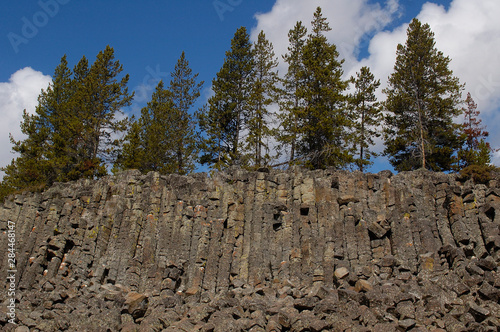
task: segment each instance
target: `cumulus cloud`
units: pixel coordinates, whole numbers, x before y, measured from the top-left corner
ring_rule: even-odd
[[[9,137],[9,133],[13,135],[16,141],[24,137],[20,130],[20,125],[24,108],[30,113],[34,113],[37,102],[37,98],[42,89],[46,89],[51,79],[51,77],[29,67],[27,67],[17,71],[9,78],[8,82],[0,82],[0,108],[3,120],[0,124],[0,166],[5,166],[9,164],[14,156],[11,152],[12,147]]]
[[[396,0],[387,1],[384,6],[365,0],[323,0],[312,1],[290,0],[278,0],[270,12],[256,15],[258,23],[251,33],[254,41],[259,31],[264,30],[268,39],[273,42],[276,54],[280,55],[286,53],[288,42],[287,34],[296,21],[302,21],[307,27],[317,6],[321,7],[333,30],[327,36],[337,47],[345,61],[344,67],[345,77],[350,77],[363,66],[369,66],[376,77],[380,79],[382,84],[379,94],[380,99],[385,97],[380,92],[387,84],[387,79],[394,69],[397,44],[406,42],[406,31],[409,21],[394,27],[394,20],[403,10]],[[500,2],[496,0],[452,0],[448,9],[431,1],[423,3],[417,17],[420,21],[430,24],[432,30],[435,34],[436,47],[452,60],[450,67],[461,82],[466,84],[464,95],[469,91],[478,105],[483,121],[490,132],[490,141],[493,147],[500,148],[500,131],[496,131],[495,125],[500,123],[500,44]],[[368,45],[368,57],[359,60],[359,49]],[[500,166],[500,152],[494,155],[494,163]],[[282,63],[279,69],[281,73],[287,69]]]
[[[424,5],[418,17],[421,21],[429,23],[435,35],[438,48],[451,57],[452,61],[451,66],[455,73],[466,86],[466,91],[470,92],[484,115],[490,115],[497,110],[500,99],[500,22],[498,18],[500,14],[500,3],[495,0],[478,0],[473,2],[465,0],[454,0],[447,12],[440,6],[430,3]]]
[[[369,36],[379,31],[392,21],[393,15],[397,12],[398,6],[397,0],[388,0],[385,6],[365,0],[353,0],[349,1],[339,0],[317,0],[313,1],[293,0],[277,0],[271,11],[267,13],[260,13],[256,15],[257,25],[251,32],[251,39],[256,41],[258,33],[262,30],[266,33],[266,37],[273,43],[275,52],[279,57],[287,52],[288,42],[288,31],[294,27],[296,21],[300,21],[310,30],[314,12],[318,6],[322,8],[323,16],[327,18],[332,30],[325,35],[335,44],[340,54],[346,61],[346,68],[354,65],[357,56],[361,45],[369,40]],[[283,63],[280,67],[280,72],[285,68]]]

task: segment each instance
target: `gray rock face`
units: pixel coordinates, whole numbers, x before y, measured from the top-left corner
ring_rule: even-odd
[[[419,171],[393,175],[389,172],[366,174],[328,170],[311,171],[294,168],[287,171],[271,170],[252,172],[235,169],[209,177],[204,174],[190,176],[147,174],[130,171],[95,181],[87,180],[56,185],[42,193],[24,193],[10,198],[0,208],[0,248],[8,248],[8,220],[16,224],[16,325],[8,323],[6,301],[0,309],[0,324],[6,331],[28,327],[32,331],[391,331],[495,331],[500,324],[500,277],[500,179],[491,180],[488,185],[458,182],[454,175]],[[0,262],[0,278],[6,280],[9,267],[5,256]],[[8,286],[0,288],[0,299],[7,299]]]

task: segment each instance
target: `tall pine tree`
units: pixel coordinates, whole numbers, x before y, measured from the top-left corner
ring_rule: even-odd
[[[407,40],[405,45],[399,44],[397,48],[397,57],[394,71],[389,78],[388,87],[384,91],[387,96],[385,107],[387,112],[385,134],[385,154],[389,156],[389,161],[397,171],[404,171],[425,168],[437,171],[446,171],[451,169],[455,151],[460,147],[459,131],[459,125],[453,123],[453,118],[459,115],[463,110],[459,107],[462,87],[449,68],[450,58],[443,55],[435,46],[434,35],[428,24],[423,24],[417,19],[413,19],[407,30]]]
[[[181,174],[186,174],[192,172],[195,168],[195,163],[198,157],[198,139],[195,128],[195,122],[193,117],[190,112],[192,107],[200,95],[200,91],[204,82],[197,82],[198,74],[193,74],[183,51],[171,75],[170,87],[169,88],[174,106],[175,114],[173,121],[170,125],[177,128],[177,134],[173,135],[173,147],[175,150],[177,168],[176,173]]]
[[[277,140],[282,144],[278,146],[278,151],[282,154],[285,149],[289,149],[288,156],[288,164],[295,162],[297,148],[301,132],[300,113],[304,106],[303,101],[298,93],[299,88],[303,81],[300,75],[303,71],[302,55],[307,29],[303,26],[302,22],[297,22],[294,28],[290,30],[288,34],[289,40],[288,53],[283,56],[283,60],[287,63],[288,67],[287,72],[282,81],[283,86],[280,92],[281,94],[279,102],[280,108],[280,112],[278,116],[280,121],[280,129],[277,135]]]
[[[383,117],[380,105],[375,94],[380,85],[380,80],[376,80],[368,67],[362,67],[355,77],[350,78],[354,86],[354,93],[349,95],[349,108],[352,113],[353,125],[353,143],[355,147],[357,157],[354,162],[360,171],[364,171],[365,167],[372,164],[370,159],[378,155],[369,148],[374,145],[374,138],[381,136],[377,126],[381,126]]]
[[[117,136],[126,129],[128,119],[119,119],[117,115],[123,115],[122,108],[130,105],[134,94],[129,94],[127,86],[129,78],[128,74],[118,79],[119,74],[123,71],[123,66],[115,59],[113,47],[108,46],[96,56],[96,60],[88,70],[87,74],[77,86],[74,96],[74,114],[78,115],[81,124],[82,132],[81,146],[78,152],[78,160],[71,173],[72,178],[103,176],[107,173],[105,165],[114,161],[120,148]]]
[[[63,172],[63,174],[68,174],[68,179],[76,179],[80,177],[82,169],[87,169],[82,162],[82,160],[87,154],[87,147],[88,143],[84,134],[87,130],[86,127],[87,123],[81,120],[86,117],[87,109],[80,99],[88,79],[89,70],[89,62],[84,55],[79,62],[75,66],[73,70],[73,77],[71,89],[72,96],[71,101],[71,106],[67,108],[68,113],[65,118],[71,117],[77,120],[75,121],[65,121],[69,132],[69,141],[72,142],[66,149],[65,154],[68,159],[67,165],[68,171]]]
[[[231,42],[231,48],[227,53],[222,67],[212,82],[212,89],[214,94],[208,101],[208,105],[200,110],[198,114],[200,128],[205,132],[206,136],[202,145],[204,154],[201,159],[202,163],[208,163],[217,169],[244,162],[242,158],[242,144],[241,139],[244,121],[244,116],[248,113],[249,105],[249,97],[251,93],[251,77],[253,70],[253,53],[246,27],[240,27],[236,32]]]
[[[195,130],[195,121],[189,112],[199,96],[203,82],[197,83],[198,74],[193,74],[183,51],[171,74],[171,80],[168,88],[166,89],[163,81],[159,82],[147,106],[142,109],[140,118],[134,122],[125,138],[123,149],[115,164],[114,171],[132,168],[138,169],[144,173],[155,171],[165,174],[175,173],[180,174],[187,174],[194,170],[198,154],[198,136]]]
[[[278,65],[278,61],[273,50],[273,45],[267,40],[263,31],[261,31],[254,46],[254,67],[251,78],[251,91],[248,103],[249,108],[245,118],[245,128],[248,132],[245,138],[246,148],[250,166],[256,168],[269,164],[271,158],[269,152],[270,148],[269,144],[269,140],[273,134],[273,131],[270,124],[271,120],[271,114],[269,110],[269,106],[277,101],[277,84],[279,79],[276,69]]]
[[[60,63],[55,70],[52,82],[47,89],[42,91],[38,98],[38,104],[32,116],[25,110],[23,114],[23,121],[21,125],[21,132],[27,136],[26,140],[17,141],[11,136],[14,151],[20,154],[18,158],[14,159],[4,170],[6,174],[2,182],[14,189],[20,189],[33,186],[48,185],[55,181],[65,181],[64,169],[69,166],[68,153],[68,144],[72,141],[68,140],[67,132],[69,128],[68,123],[73,122],[71,118],[72,114],[68,111],[72,95],[72,86],[71,71],[68,67],[66,56],[63,56]]]
[[[315,11],[312,23],[312,32],[308,37],[303,48],[302,57],[303,68],[300,74],[301,83],[297,92],[298,97],[304,100],[305,108],[298,114],[303,124],[301,129],[302,137],[299,147],[300,156],[306,159],[306,165],[312,168],[320,168],[331,167],[342,168],[352,161],[352,155],[347,146],[347,129],[349,125],[349,118],[345,109],[346,98],[343,94],[347,87],[347,82],[342,79],[343,72],[342,67],[344,60],[339,60],[339,54],[335,45],[329,43],[324,33],[331,30],[326,18],[324,18],[320,7]]]
[[[152,95],[151,101],[142,109],[140,118],[134,122],[126,136],[122,151],[115,164],[115,170],[121,170],[131,168],[135,168],[144,173],[151,171],[156,171],[165,174],[177,172],[175,139],[174,138],[177,134],[177,128],[175,125],[175,119],[177,115],[171,92],[164,87],[163,81],[160,81]]]

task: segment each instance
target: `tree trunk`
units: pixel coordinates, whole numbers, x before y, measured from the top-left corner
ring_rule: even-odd
[[[420,135],[421,144],[422,162],[422,168],[426,169],[426,157],[425,148],[424,133],[422,119],[422,115],[419,102],[417,100],[418,109],[419,113],[419,117]]]
[[[422,168],[426,169],[426,159],[424,133],[423,123],[422,112],[422,107],[421,109],[419,94],[417,90],[417,84],[413,71],[411,73],[413,81],[414,85],[415,83],[414,91],[417,107],[419,120],[420,138],[420,144],[422,163]]]
[[[365,102],[363,99],[362,105],[362,109],[361,128],[360,147],[360,170],[362,173],[364,169],[363,165],[364,157],[364,138],[365,140],[364,134],[365,114]]]

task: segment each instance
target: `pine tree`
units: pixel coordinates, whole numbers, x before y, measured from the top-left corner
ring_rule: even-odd
[[[280,102],[279,100],[280,108],[279,118],[280,120],[280,131],[278,132],[277,139],[282,144],[278,147],[280,152],[289,147],[289,165],[295,161],[297,146],[300,139],[301,125],[299,121],[299,113],[304,106],[302,99],[298,96],[299,86],[303,83],[299,73],[303,72],[302,57],[302,53],[305,42],[305,37],[307,33],[307,29],[302,24],[302,22],[297,22],[294,28],[290,30],[288,34],[289,40],[288,53],[283,56],[283,60],[288,64],[288,69],[282,82],[283,87],[281,91]]]
[[[69,105],[69,101],[71,97],[71,70],[69,70],[67,60],[65,55],[55,70],[52,82],[47,89],[42,91],[38,98],[38,104],[33,115],[24,110],[20,131],[28,137],[24,140],[17,142],[11,134],[11,141],[13,145],[13,151],[19,153],[19,157],[15,158],[8,166],[2,169],[6,173],[1,184],[7,192],[26,188],[43,187],[57,181],[65,180],[63,170],[68,162],[66,156],[68,141],[66,136],[68,118],[66,109]]]
[[[355,92],[349,96],[349,107],[352,114],[354,134],[353,140],[357,156],[355,163],[361,172],[365,168],[373,163],[369,160],[377,154],[370,150],[370,146],[374,145],[374,138],[381,137],[377,126],[381,125],[382,119],[382,111],[376,97],[375,93],[380,85],[380,80],[376,80],[368,67],[362,67],[358,73],[356,73],[356,78],[352,77],[350,82],[354,84]]]
[[[144,173],[155,171],[165,174],[175,173],[180,174],[186,174],[194,170],[198,152],[198,139],[193,118],[189,112],[199,95],[203,82],[197,83],[198,74],[193,74],[183,51],[171,74],[171,80],[168,88],[165,88],[163,80],[159,82],[147,106],[142,109],[140,118],[134,122],[125,138],[123,149],[114,166],[114,171],[132,168],[138,169]]]
[[[155,171],[164,174],[174,173],[178,171],[176,138],[177,132],[177,118],[179,113],[175,107],[171,91],[165,88],[163,81],[160,81],[146,107],[142,108],[140,118],[134,122],[126,136],[122,151],[115,164],[115,171],[131,168],[135,168],[139,170],[144,174],[150,171]]]
[[[25,110],[20,130],[28,137],[20,142],[11,137],[14,151],[20,154],[4,170],[6,174],[1,186],[10,190],[47,186],[56,181],[65,181],[88,177],[92,178],[106,174],[105,164],[117,141],[112,137],[125,126],[126,119],[118,121],[115,116],[123,106],[129,105],[133,95],[129,95],[126,86],[128,79],[127,74],[119,83],[115,78],[123,70],[118,61],[114,61],[114,50],[108,46],[105,51],[100,52],[95,63],[89,69],[87,60],[84,56],[75,67],[73,73],[68,67],[65,55],[55,71],[53,80],[46,90],[42,90],[34,114],[30,115]]]
[[[461,146],[458,132],[459,126],[453,123],[453,118],[461,114],[460,101],[460,95],[463,88],[453,73],[449,68],[450,58],[443,55],[435,46],[434,35],[428,24],[423,24],[415,18],[410,24],[407,31],[407,40],[404,46],[399,44],[397,50],[397,57],[394,71],[389,78],[388,88],[383,91],[388,96],[384,106],[388,112],[384,134],[386,148],[384,153],[389,156],[389,160],[396,170],[401,171],[425,168],[437,171],[451,170],[454,152]]]
[[[146,168],[150,165],[147,161],[147,158],[151,156],[146,154],[145,146],[142,139],[143,135],[142,130],[144,128],[142,125],[142,121],[136,120],[132,116],[130,127],[124,138],[124,142],[122,145],[122,149],[116,159],[112,169],[113,173],[129,169],[137,169],[146,174],[150,169]]]
[[[206,136],[203,143],[204,154],[201,159],[201,163],[210,163],[214,167],[219,169],[242,162],[241,139],[244,117],[249,108],[248,104],[251,91],[251,76],[253,68],[253,54],[246,27],[241,27],[236,32],[231,42],[231,49],[227,52],[223,65],[216,77],[212,82],[212,89],[214,94],[209,100],[207,106],[202,108],[198,114],[200,128],[205,132]]]
[[[44,156],[44,150],[46,150],[48,145],[48,131],[45,127],[41,126],[41,122],[36,114],[31,115],[24,109],[23,116],[23,121],[21,124],[21,132],[28,136],[24,141],[15,141],[11,134],[11,141],[13,145],[13,151],[19,153],[19,157],[13,159],[11,163],[1,169],[5,174],[2,181],[2,191],[5,194],[18,190],[27,188],[44,187],[51,184],[49,179],[54,176],[49,162]]]
[[[308,37],[303,49],[302,56],[303,69],[300,74],[300,78],[303,82],[299,87],[297,94],[299,98],[304,99],[305,107],[299,114],[300,120],[303,124],[301,129],[302,137],[299,148],[300,155],[307,160],[306,165],[312,168],[334,167],[339,168],[345,167],[352,159],[352,155],[347,146],[347,129],[350,124],[345,109],[345,103],[346,99],[343,93],[347,87],[347,82],[342,79],[343,72],[342,67],[344,60],[339,60],[339,54],[335,45],[329,43],[324,33],[331,30],[327,21],[322,15],[321,7],[317,7],[312,24],[312,32]]]
[[[270,149],[268,141],[274,132],[270,126],[271,115],[268,108],[272,104],[277,100],[277,89],[278,75],[276,69],[278,65],[278,61],[273,50],[273,45],[267,40],[263,31],[260,31],[257,41],[254,45],[254,67],[251,79],[251,92],[248,103],[249,108],[245,118],[245,122],[248,133],[245,139],[246,148],[249,153],[250,165],[257,168],[269,164],[270,158],[269,151]]]
[[[21,127],[22,132],[27,136],[27,140],[17,142],[12,139],[14,145],[13,150],[21,154],[17,161],[17,170],[11,170],[18,174],[26,167],[19,165],[25,162],[29,165],[36,160],[36,164],[30,165],[28,173],[40,172],[32,184],[39,183],[45,183],[49,184],[55,181],[65,181],[64,172],[68,163],[68,123],[72,122],[72,115],[69,111],[72,93],[71,71],[68,67],[66,56],[62,57],[60,64],[56,67],[53,80],[47,89],[38,96],[38,104],[33,115],[28,115],[25,110]],[[26,185],[32,181],[26,179]],[[23,154],[27,154],[25,158]]]
[[[231,113],[228,109],[228,105],[222,101],[216,102],[212,100],[212,104],[204,105],[197,113],[198,122],[200,128],[205,134],[200,143],[200,147],[203,154],[200,158],[200,164],[209,164],[216,169],[222,169],[224,165],[228,165],[231,161],[229,157],[234,129],[234,122]]]
[[[175,112],[175,116],[172,118],[173,122],[169,125],[177,127],[177,132],[172,138],[174,139],[173,146],[175,150],[177,168],[176,173],[181,174],[187,174],[194,170],[198,152],[198,140],[195,131],[195,123],[193,118],[190,113],[190,110],[200,95],[200,91],[204,82],[196,82],[198,75],[193,73],[183,51],[171,75],[170,89]]]
[[[81,175],[81,170],[85,168],[83,160],[87,157],[86,148],[87,142],[85,141],[86,135],[83,134],[87,131],[85,122],[81,120],[86,116],[87,109],[84,104],[80,102],[80,96],[88,78],[89,70],[89,62],[84,55],[73,69],[73,77],[70,89],[71,96],[70,105],[65,108],[67,112],[64,117],[67,130],[66,141],[72,143],[67,145],[64,154],[68,160],[64,162],[66,169],[61,172],[65,178],[58,181],[77,180]]]
[[[133,95],[128,93],[127,85],[129,78],[128,74],[118,80],[118,76],[123,70],[122,65],[115,59],[113,47],[107,46],[104,50],[99,52],[95,61],[89,69],[86,76],[79,85],[75,93],[75,101],[78,112],[83,128],[83,137],[78,164],[72,175],[76,178],[101,176],[106,174],[105,164],[113,162],[119,149],[119,141],[115,136],[126,130],[127,119],[117,120],[117,114],[123,115],[122,108],[130,105]]]
[[[482,121],[479,117],[480,112],[477,108],[477,105],[469,92],[465,101],[466,105],[464,116],[464,121],[462,125],[462,133],[464,140],[464,145],[458,152],[458,164],[459,168],[464,168],[473,165],[488,165],[491,161],[491,152],[493,152],[489,144],[489,143],[484,140],[489,136],[489,132],[485,130],[485,126],[481,125]]]

